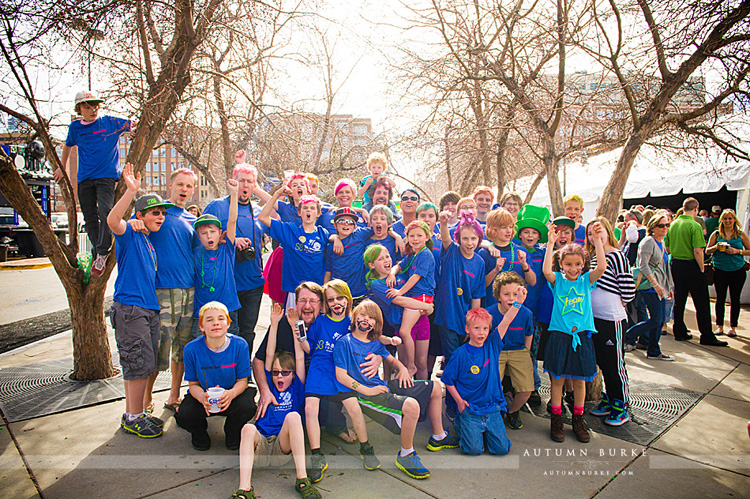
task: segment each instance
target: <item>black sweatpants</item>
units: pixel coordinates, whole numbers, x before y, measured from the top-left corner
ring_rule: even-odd
[[[255,415],[256,407],[254,399],[255,389],[248,387],[244,392],[232,400],[229,407],[223,411],[212,415],[225,416],[226,418],[224,425],[225,438],[228,443],[239,444],[242,427]],[[204,406],[188,393],[183,399],[176,416],[177,425],[192,433],[207,430],[207,415]]]
[[[592,335],[596,357],[596,362],[602,372],[606,392],[610,401],[617,399],[629,404],[629,398],[628,377],[624,359],[623,343],[627,320],[617,321],[611,321],[595,318],[594,322],[597,334]]]

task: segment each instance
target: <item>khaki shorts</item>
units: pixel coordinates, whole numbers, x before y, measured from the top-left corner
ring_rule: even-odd
[[[170,362],[183,363],[183,353],[185,345],[192,340],[191,331],[193,321],[194,301],[194,288],[186,289],[156,289],[160,310],[159,318],[160,324],[160,330],[157,363],[157,370],[162,371],[169,369]]]
[[[285,455],[280,446],[278,435],[274,435],[266,437],[258,432],[257,434],[258,442],[255,451],[254,466],[267,468],[268,467],[281,467],[290,462],[293,457],[291,453]]]
[[[533,367],[529,350],[526,348],[519,350],[503,350],[500,355],[499,360],[499,370],[502,378],[507,373],[510,377],[513,386],[517,392],[530,392],[534,390]]]

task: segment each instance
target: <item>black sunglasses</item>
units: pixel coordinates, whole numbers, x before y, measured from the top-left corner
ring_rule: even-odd
[[[402,196],[401,199],[401,201],[419,201],[419,197],[415,196]]]
[[[276,370],[272,370],[271,373],[273,377],[282,376],[288,376],[292,374],[294,372],[291,370],[280,370],[282,371]]]
[[[666,223],[662,224],[656,224],[655,226],[659,228],[666,228],[670,227],[670,225],[669,223]]]

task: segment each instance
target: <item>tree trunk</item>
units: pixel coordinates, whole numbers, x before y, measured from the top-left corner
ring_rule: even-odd
[[[536,190],[540,184],[542,180],[546,177],[546,170],[542,170],[536,177],[532,183],[526,196],[524,200],[524,204],[530,203]]]
[[[559,159],[555,153],[554,137],[542,133],[542,138],[544,145],[544,155],[542,159],[546,173],[549,194],[553,217],[560,216],[564,214],[563,200],[561,188],[558,175],[559,171]]]
[[[616,218],[619,211],[623,203],[623,195],[626,184],[636,157],[648,134],[643,128],[630,136],[623,149],[620,157],[607,185],[604,190],[597,211],[597,216],[602,216],[613,222]]]
[[[597,374],[593,381],[586,382],[586,401],[593,401],[598,402],[601,398],[601,394],[603,390],[603,378],[601,370],[597,366]]]

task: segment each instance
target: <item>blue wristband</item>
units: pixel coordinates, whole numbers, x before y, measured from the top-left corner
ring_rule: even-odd
[[[522,307],[522,303],[515,301],[514,300],[513,306],[519,309]]]

